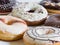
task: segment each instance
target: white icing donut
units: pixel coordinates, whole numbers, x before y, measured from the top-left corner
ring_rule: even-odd
[[[27,30],[27,26],[25,22],[22,20],[21,19],[10,16],[0,16],[0,39],[3,40],[9,41],[14,40],[16,40],[22,37],[23,33]]]
[[[59,32],[60,34],[60,29],[58,28],[51,27],[47,26],[39,26],[41,27],[37,27],[33,29],[28,31],[25,33],[23,38],[26,45],[51,45],[52,43],[52,45],[57,42],[60,42],[60,36]]]
[[[15,8],[13,10],[11,15],[14,16],[18,17],[24,20],[29,22],[33,22],[37,21],[37,22],[42,20],[46,18],[48,14],[47,10],[42,6],[36,3],[23,3],[19,5]]]

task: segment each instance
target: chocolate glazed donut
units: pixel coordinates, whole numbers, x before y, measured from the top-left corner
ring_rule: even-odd
[[[45,0],[41,2],[41,6],[42,5],[46,8],[51,9],[60,10],[59,6],[60,7],[58,4],[60,1],[60,0]]]
[[[50,15],[52,16],[48,17],[45,23],[46,26],[50,26],[59,27],[60,29],[60,15],[54,14],[56,15]]]
[[[60,2],[60,0],[50,0],[56,3]]]
[[[12,7],[14,4],[15,6],[15,0],[0,0],[0,14],[7,14],[11,12],[13,8]]]
[[[60,0],[43,0],[40,4],[42,5],[47,9],[49,13],[60,14]]]

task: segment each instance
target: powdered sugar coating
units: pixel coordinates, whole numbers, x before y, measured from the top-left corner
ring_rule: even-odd
[[[36,3],[23,3],[14,8],[11,15],[14,16],[21,18],[28,21],[36,21],[41,20],[47,17],[48,14],[45,8],[42,6]],[[34,13],[27,12],[30,10],[33,10],[31,9],[35,10]]]

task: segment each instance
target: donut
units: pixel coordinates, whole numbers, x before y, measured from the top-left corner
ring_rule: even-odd
[[[44,6],[47,10],[48,12],[54,14],[52,13],[56,14],[60,14],[60,0],[43,0],[40,4]]]
[[[40,26],[36,27],[25,32],[24,37],[23,35],[24,44],[27,45],[60,45],[60,36],[59,32],[60,34],[60,29],[58,28],[47,26]]]
[[[60,45],[60,42],[58,42],[53,45]]]
[[[49,16],[46,21],[44,25],[46,26],[50,26],[59,27],[60,29],[60,15],[59,14],[56,14]]]
[[[0,0],[0,15],[5,15],[9,14],[12,10],[14,5],[15,5],[15,0]]]
[[[18,18],[10,16],[0,16],[0,40],[8,41],[12,41],[17,40],[21,38],[22,38],[23,35],[26,30],[28,30],[28,28],[25,22],[25,21],[22,20]]]
[[[12,14],[11,12],[11,16],[14,16],[22,19],[26,21],[27,25],[33,26],[43,24],[43,23],[45,20],[48,14],[47,10],[42,6],[36,3],[21,3],[19,7],[19,5],[13,9]]]

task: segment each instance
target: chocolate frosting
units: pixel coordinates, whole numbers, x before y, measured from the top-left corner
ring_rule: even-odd
[[[51,0],[52,2],[59,3],[60,1],[60,0]]]
[[[44,6],[46,8],[51,9],[60,10],[60,0],[43,0],[40,4]]]
[[[50,26],[59,27],[60,29],[60,15],[56,14],[49,16],[46,21],[45,24],[46,26]]]
[[[42,0],[44,1],[48,1],[58,3],[60,2],[60,0]]]

